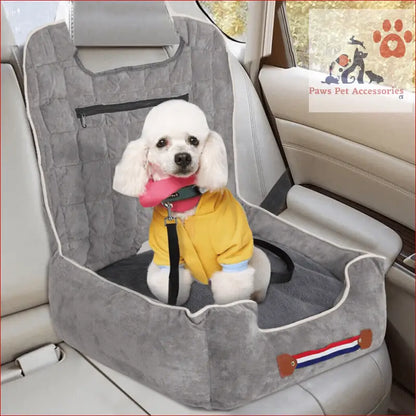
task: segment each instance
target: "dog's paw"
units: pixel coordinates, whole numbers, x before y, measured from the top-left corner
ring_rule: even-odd
[[[216,304],[224,304],[246,299],[250,299],[254,291],[254,268],[248,265],[247,269],[236,272],[229,272],[219,271],[213,274],[210,280],[211,288],[213,295]]]
[[[169,275],[170,269],[169,267],[161,268],[152,262],[148,268],[147,279],[147,284],[150,290],[156,298],[165,303],[168,303],[169,281]],[[188,300],[193,279],[188,269],[180,267],[179,270],[179,290],[176,305],[182,305]]]

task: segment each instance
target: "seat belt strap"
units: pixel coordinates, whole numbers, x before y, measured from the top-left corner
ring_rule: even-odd
[[[259,239],[254,238],[254,242],[255,246],[261,247],[267,250],[276,255],[284,261],[288,270],[284,272],[279,273],[279,281],[270,280],[270,283],[278,283],[282,281],[288,281],[291,279],[295,266],[292,260],[288,254],[283,250],[276,246],[266,241]]]

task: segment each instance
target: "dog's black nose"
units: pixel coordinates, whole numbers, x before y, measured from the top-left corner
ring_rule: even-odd
[[[191,163],[192,159],[190,154],[185,152],[183,153],[177,153],[174,158],[176,164],[181,167],[185,167],[189,165]]]

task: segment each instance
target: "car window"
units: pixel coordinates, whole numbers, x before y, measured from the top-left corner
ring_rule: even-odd
[[[59,3],[58,1],[3,1],[2,4],[4,11],[12,29],[15,39],[17,45],[22,45],[25,43],[28,36],[33,30],[43,25],[54,22]]]
[[[202,10],[210,19],[214,23],[218,26],[221,31],[231,39],[241,42],[246,42],[247,19],[248,13],[248,1],[197,1],[198,4]]]
[[[327,77],[324,81],[338,83],[352,83],[358,77],[365,83],[379,84],[414,91],[415,78],[414,61],[415,40],[414,21],[414,2],[404,1],[286,1],[286,8],[289,28],[296,56],[298,66],[325,73]],[[357,71],[352,68],[355,64]],[[347,68],[350,75],[347,76]],[[362,69],[362,75],[358,72]]]

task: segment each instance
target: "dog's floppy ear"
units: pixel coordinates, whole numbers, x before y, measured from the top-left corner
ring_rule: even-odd
[[[214,191],[225,187],[228,180],[228,169],[226,149],[222,138],[218,133],[211,131],[208,137],[204,148],[200,157],[200,164],[196,180],[196,185],[209,191]]]
[[[126,148],[119,163],[116,165],[113,183],[113,189],[120,193],[129,196],[137,197],[142,194],[149,179],[147,161],[147,157],[148,149],[143,139],[139,139],[130,142]]]

